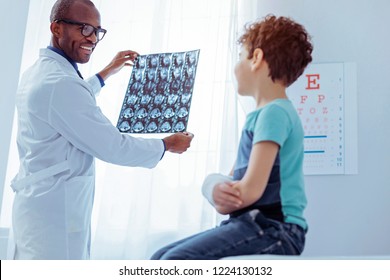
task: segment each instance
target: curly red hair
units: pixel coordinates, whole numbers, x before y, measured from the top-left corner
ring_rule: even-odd
[[[260,48],[263,52],[265,60],[268,64],[270,71],[269,75],[274,82],[277,80],[280,81],[287,87],[297,80],[307,66],[312,60],[312,55],[313,47],[310,41],[312,39],[304,27],[291,19],[286,17],[277,17],[273,15],[267,15],[263,20],[252,23],[246,24],[244,34],[238,39],[238,43],[247,46],[249,55],[248,59],[253,58],[253,53],[256,48]]]

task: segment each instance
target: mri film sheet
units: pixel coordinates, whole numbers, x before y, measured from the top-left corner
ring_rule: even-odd
[[[138,56],[134,64],[118,120],[117,127],[122,133],[170,133],[186,131],[187,127],[199,53],[199,49],[185,52],[153,54]]]

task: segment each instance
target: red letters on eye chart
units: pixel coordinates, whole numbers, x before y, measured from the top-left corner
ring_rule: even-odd
[[[305,150],[304,169],[305,175],[328,174],[344,174],[344,90],[343,63],[328,63],[324,64],[311,64],[297,81],[288,88],[288,95],[296,108],[301,119],[305,134],[304,143]]]

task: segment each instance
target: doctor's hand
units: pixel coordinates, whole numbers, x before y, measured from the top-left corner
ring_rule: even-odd
[[[243,202],[240,197],[240,193],[237,189],[233,188],[234,182],[222,182],[224,183],[219,183],[214,186],[212,195],[214,203],[214,206],[218,213],[223,214],[229,214],[234,211],[240,209]]]
[[[125,66],[132,66],[134,62],[134,61],[138,55],[138,53],[134,51],[129,50],[125,50],[118,53],[117,54],[113,59],[103,70],[98,73],[102,78],[104,80],[105,80],[112,75],[117,73],[118,72]]]
[[[167,151],[180,154],[186,151],[190,146],[190,144],[194,136],[192,133],[187,132],[181,133],[183,132],[179,132],[164,138],[163,140],[165,144],[166,150]]]

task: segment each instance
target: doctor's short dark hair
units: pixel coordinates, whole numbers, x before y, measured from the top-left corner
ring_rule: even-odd
[[[312,60],[312,55],[313,47],[311,43],[311,38],[304,27],[291,19],[286,17],[277,17],[273,15],[268,15],[262,20],[247,24],[244,28],[244,32],[238,40],[238,43],[247,47],[249,55],[247,59],[252,59],[255,48],[260,48],[263,52],[265,60],[268,64],[270,71],[269,75],[274,82],[277,80],[280,81],[287,87],[297,80],[307,66]]]
[[[76,2],[81,2],[94,6],[93,2],[89,0],[57,0],[54,4],[51,11],[50,18],[50,22],[54,22],[55,20],[62,19],[68,19],[69,17],[69,11],[71,6]]]

